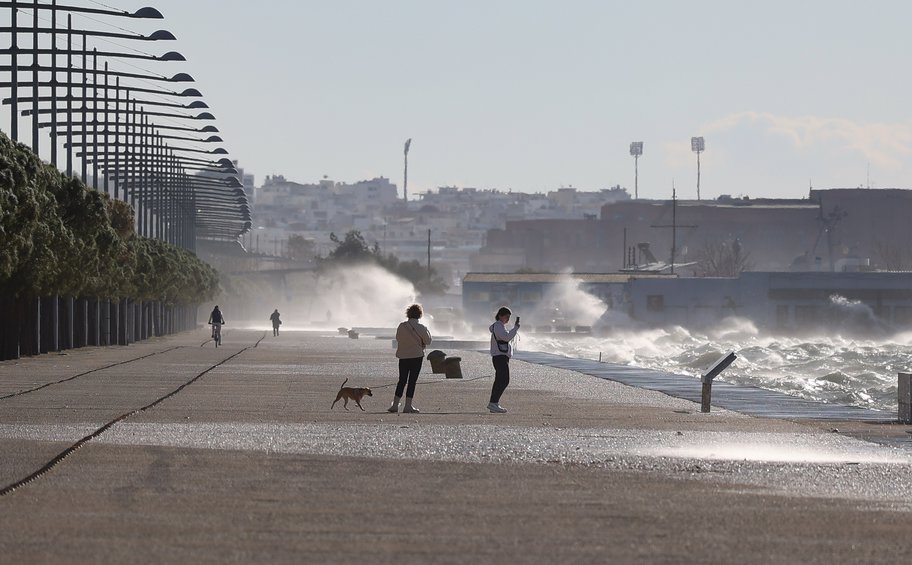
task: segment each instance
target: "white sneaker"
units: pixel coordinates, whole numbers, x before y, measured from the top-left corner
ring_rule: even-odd
[[[506,413],[507,411],[506,409],[502,407],[498,404],[493,403],[489,403],[488,406],[488,410],[493,413]]]

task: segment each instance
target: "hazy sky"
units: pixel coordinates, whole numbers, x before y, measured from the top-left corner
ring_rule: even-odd
[[[898,1],[693,1],[383,0],[149,0],[166,15],[163,22],[118,19],[117,24],[142,33],[162,27],[178,35],[178,41],[142,46],[152,52],[176,49],[188,58],[187,64],[142,64],[147,69],[190,72],[216,116],[228,150],[260,183],[265,175],[280,174],[298,182],[311,182],[324,176],[350,182],[383,175],[402,187],[403,141],[413,138],[409,159],[409,193],[449,185],[533,192],[568,186],[589,190],[620,184],[633,192],[634,166],[628,143],[643,140],[646,149],[639,163],[640,197],[668,198],[673,178],[680,198],[696,197],[696,160],[690,149],[690,136],[705,136],[701,189],[704,199],[726,194],[756,197],[805,197],[809,187],[912,187],[912,121],[909,109],[912,2]],[[133,11],[146,3],[109,0],[105,3]]]

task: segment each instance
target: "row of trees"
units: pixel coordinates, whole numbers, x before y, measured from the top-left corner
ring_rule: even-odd
[[[133,211],[129,205],[89,188],[80,180],[67,176],[41,160],[25,146],[0,133],[0,296],[27,298],[57,295],[160,301],[169,304],[194,304],[209,299],[217,288],[218,280],[216,271],[188,251],[164,242],[135,235]]]
[[[0,133],[0,360],[87,345],[123,344],[194,327],[196,304],[209,299],[217,290],[218,278],[214,269],[191,253],[164,242],[134,235],[134,211],[129,205],[87,187],[82,181],[62,174],[56,168],[42,162],[33,152]]]

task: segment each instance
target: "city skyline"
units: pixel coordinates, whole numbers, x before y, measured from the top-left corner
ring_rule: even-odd
[[[912,13],[912,7],[897,1],[878,2],[876,11],[861,11],[852,2],[765,2],[762,11],[718,1],[640,3],[579,1],[570,3],[501,1],[434,5],[408,0],[377,4],[361,0],[333,3],[270,0],[254,4],[237,0],[149,1],[166,16],[162,21],[126,21],[126,27],[145,34],[160,28],[174,32],[178,42],[144,45],[145,52],[181,51],[190,62],[154,66],[192,74],[216,117],[230,155],[261,184],[266,175],[280,174],[302,184],[327,177],[348,182],[384,176],[403,189],[403,143],[411,137],[408,187],[412,195],[445,185],[541,193],[563,187],[594,190],[620,184],[633,194],[634,162],[628,150],[631,141],[645,142],[639,164],[639,195],[644,198],[668,199],[673,183],[680,199],[696,198],[696,160],[689,143],[692,136],[704,136],[707,148],[701,155],[701,196],[707,200],[720,195],[805,198],[809,187],[912,187],[912,123],[901,95],[911,80],[900,71],[909,40],[902,25]],[[146,2],[117,2],[117,8],[134,11]],[[104,29],[102,22],[82,19],[79,24]],[[6,129],[8,110],[0,120]]]

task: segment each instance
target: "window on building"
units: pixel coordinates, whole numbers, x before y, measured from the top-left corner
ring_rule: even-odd
[[[789,326],[790,321],[789,317],[790,311],[789,305],[784,304],[776,305],[776,323],[777,327],[781,328]]]
[[[816,325],[821,322],[817,306],[813,305],[796,305],[794,311],[795,321],[795,325],[801,328],[808,328]]]
[[[664,295],[647,295],[647,311],[664,311],[665,307],[664,302]]]
[[[894,324],[898,326],[905,326],[912,325],[912,307],[904,306],[896,306],[894,309]]]
[[[542,297],[541,291],[535,290],[527,290],[521,292],[519,297],[520,301],[528,303],[536,303],[541,301]]]

